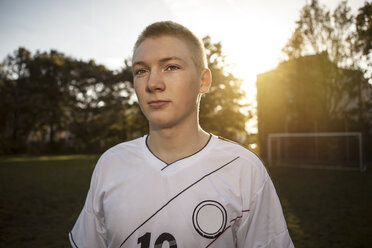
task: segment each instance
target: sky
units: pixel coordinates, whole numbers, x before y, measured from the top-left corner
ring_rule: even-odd
[[[123,66],[124,59],[130,58],[133,46],[140,32],[148,25],[156,21],[171,20],[182,24],[191,30],[201,38],[209,35],[213,42],[221,42],[223,52],[235,75],[243,79],[243,87],[247,94],[248,101],[255,101],[255,83],[256,75],[274,68],[282,56],[281,50],[293,32],[302,7],[311,0],[155,0],[48,0],[0,0],[0,61],[19,47],[24,47],[32,52],[54,49],[74,58],[86,60],[93,59],[99,64],[103,64],[110,69],[115,70]],[[341,0],[320,0],[319,2],[332,11]],[[354,14],[362,6],[365,0],[348,0]]]

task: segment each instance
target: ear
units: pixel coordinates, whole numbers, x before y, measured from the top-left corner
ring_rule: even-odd
[[[211,87],[212,80],[212,76],[211,71],[207,68],[205,69],[203,69],[201,73],[201,83],[199,91],[199,93],[203,94],[208,92],[210,87]]]

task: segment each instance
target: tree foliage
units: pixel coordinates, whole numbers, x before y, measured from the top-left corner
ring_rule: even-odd
[[[356,40],[355,31],[355,17],[352,15],[351,10],[346,1],[341,1],[332,14],[324,5],[319,4],[318,0],[312,0],[310,3],[305,5],[301,10],[299,19],[296,23],[295,29],[292,35],[283,49],[284,54],[290,59],[297,58],[307,55],[318,54],[322,52],[327,52],[331,60],[338,65],[345,66],[352,66],[356,55],[355,50],[355,44]]]
[[[9,55],[4,61],[1,66],[1,76],[0,93],[1,105],[0,112],[2,117],[1,119],[0,126],[2,133],[6,132],[9,139],[1,139],[0,148],[9,152],[17,152],[20,148],[19,144],[26,139],[28,134],[32,128],[34,119],[35,111],[32,107],[33,97],[29,92],[32,91],[32,85],[29,79],[29,73],[28,68],[31,58],[30,52],[23,48],[18,48],[13,55]]]
[[[360,8],[359,9],[358,14],[356,18],[356,27],[358,38],[357,47],[361,50],[364,55],[370,55],[372,50],[372,3],[367,1],[366,0],[364,4],[365,5]]]
[[[35,118],[33,128],[35,130],[48,130],[49,138],[49,144],[53,145],[55,141],[55,135],[57,131],[66,129],[68,122],[68,111],[67,107],[68,99],[68,80],[66,77],[66,69],[65,64],[69,59],[62,54],[52,49],[50,52],[38,53],[33,57],[29,64],[28,69],[30,75],[29,79],[32,84],[32,96],[33,100],[32,104],[35,114]]]
[[[132,114],[136,112],[136,107],[129,103],[132,92],[130,84],[131,74],[124,68],[116,74],[101,65],[96,65],[94,61],[80,61],[53,50],[49,52],[38,52],[33,55],[24,48],[20,48],[12,54],[7,57],[2,64],[1,69],[0,91],[1,97],[1,106],[0,110],[3,117],[0,124],[1,152],[6,153],[31,151],[32,152],[64,151],[97,152],[130,137],[132,127],[138,128],[135,124],[127,122],[137,120],[122,114],[124,110],[130,109]]]
[[[369,82],[372,86],[372,3],[367,1],[366,1],[362,7],[359,10],[358,14],[356,18],[356,25],[357,37],[356,48],[360,55],[360,67],[364,72],[366,78],[369,78]]]
[[[201,126],[208,131],[221,136],[234,140],[238,140],[246,137],[245,124],[249,116],[241,112],[243,105],[241,102],[245,95],[241,87],[242,81],[229,72],[224,69],[226,67],[225,58],[222,52],[222,47],[221,43],[212,43],[211,38],[207,35],[203,40],[207,55],[208,65],[213,75],[212,84],[209,92],[205,94],[201,102],[200,119]]]

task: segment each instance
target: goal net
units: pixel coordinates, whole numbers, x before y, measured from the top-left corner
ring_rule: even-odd
[[[350,169],[363,171],[366,169],[363,163],[362,144],[362,135],[358,132],[328,132],[324,133],[272,133],[268,135],[268,154],[269,166],[292,166],[331,169]]]

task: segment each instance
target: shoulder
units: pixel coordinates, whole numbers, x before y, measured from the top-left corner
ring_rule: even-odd
[[[220,152],[224,151],[231,154],[235,154],[241,158],[246,160],[250,160],[253,162],[262,164],[262,162],[260,158],[253,152],[247,148],[236,142],[219,136],[215,136],[217,141],[216,143],[216,147]]]
[[[127,161],[136,156],[142,148],[143,146],[145,137],[141,137],[133,140],[128,141],[120,143],[110,148],[103,153],[99,159],[97,163],[96,167],[103,166],[104,164],[118,162],[123,161]]]
[[[217,150],[215,152],[221,155],[224,154],[223,156],[228,156],[237,158],[236,162],[238,173],[237,179],[240,183],[240,187],[243,192],[249,192],[250,197],[249,199],[255,198],[263,189],[267,183],[271,181],[269,174],[264,164],[258,156],[254,153],[248,149],[241,145],[235,142],[219,137],[217,141]]]
[[[138,157],[140,157],[141,152],[143,149],[142,144],[144,137],[129,141],[118,144],[110,148],[102,154],[97,162],[93,171],[91,182],[91,188],[96,194],[100,194],[106,191],[114,185],[120,184],[122,182],[129,176],[133,175],[133,173],[136,169],[136,165],[138,165]]]
[[[238,143],[219,136],[215,136],[216,140],[215,153],[220,154],[225,154],[228,156],[232,156],[237,157],[240,165],[243,171],[256,174],[256,176],[260,176],[263,180],[267,180],[268,174],[263,162],[255,153],[243,146]]]
[[[142,145],[145,138],[146,137],[140,137],[133,140],[128,141],[120,143],[110,148],[101,155],[104,156],[110,156],[120,154],[124,152],[126,152],[139,149]]]

